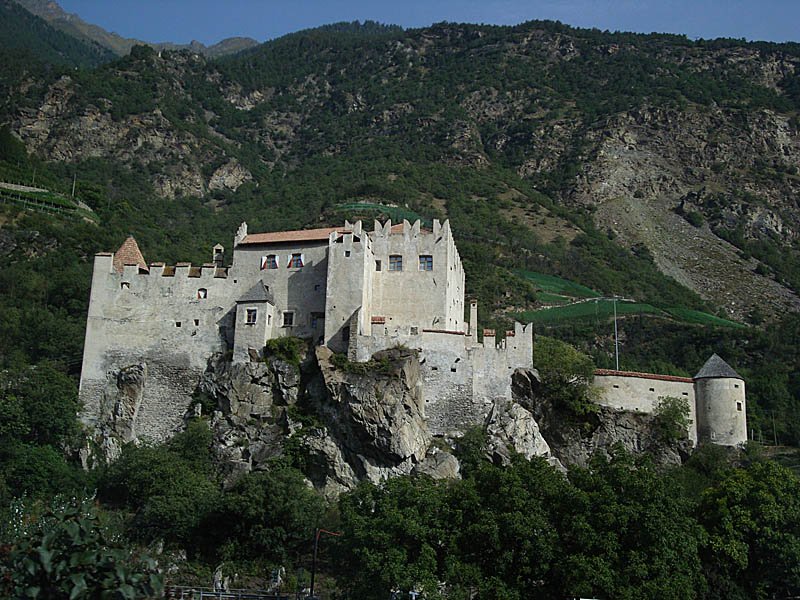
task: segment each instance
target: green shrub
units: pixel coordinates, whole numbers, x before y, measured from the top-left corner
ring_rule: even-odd
[[[265,357],[274,357],[294,365],[299,368],[301,361],[301,356],[305,348],[305,342],[299,338],[295,337],[281,337],[268,340],[265,345],[264,350]]]
[[[666,442],[672,442],[684,439],[688,436],[688,428],[691,422],[689,418],[690,410],[688,400],[684,398],[666,396],[659,398],[655,411],[655,421],[656,429],[660,438]]]

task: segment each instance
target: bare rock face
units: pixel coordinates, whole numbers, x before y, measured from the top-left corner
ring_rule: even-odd
[[[355,471],[362,477],[377,482],[393,474],[408,474],[424,457],[432,439],[424,414],[424,401],[421,396],[419,383],[419,365],[415,352],[408,350],[388,350],[376,354],[371,362],[350,372],[335,367],[331,351],[324,347],[317,347],[316,354],[326,392],[319,398],[319,409],[329,428],[338,440]],[[373,365],[376,370],[368,371]]]
[[[208,190],[228,190],[235,191],[244,183],[253,179],[252,174],[235,159],[232,159],[214,171],[208,183]]]
[[[520,454],[529,460],[535,456],[550,457],[550,448],[547,442],[542,436],[532,413],[516,402],[499,397],[495,402],[487,419],[486,429],[488,437],[489,454],[494,463],[505,465],[509,464],[512,452]]]
[[[428,476],[434,479],[456,479],[460,478],[460,464],[457,458],[448,452],[439,449],[431,446],[424,460],[416,465],[412,471],[413,475],[423,475]]]
[[[109,373],[106,387],[104,391],[99,421],[100,429],[95,436],[97,440],[114,438],[117,443],[110,446],[111,454],[103,456],[107,459],[114,459],[117,452],[113,449],[120,444],[138,441],[136,433],[136,423],[140,407],[142,403],[147,375],[147,366],[143,363],[122,368],[117,373]],[[101,446],[106,443],[101,441]]]
[[[302,438],[302,446],[307,456],[307,469],[306,474],[317,489],[321,490],[327,499],[334,499],[343,493],[352,489],[358,484],[359,480],[352,466],[348,463],[338,442],[330,435],[326,429],[316,429]]]

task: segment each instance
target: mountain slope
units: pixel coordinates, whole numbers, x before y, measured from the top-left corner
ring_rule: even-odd
[[[31,14],[12,0],[0,0],[0,48],[4,54],[14,56],[14,63],[23,60],[22,56],[51,63],[74,66],[94,66],[112,59],[112,54],[94,42],[79,40],[52,27],[43,20]],[[9,69],[9,61],[4,61],[4,70]]]
[[[219,202],[255,185],[269,188],[275,177],[323,157],[371,167],[379,156],[388,161],[383,180],[340,195],[338,202],[358,200],[399,202],[461,221],[464,235],[480,235],[468,216],[494,209],[505,230],[513,222],[537,239],[537,211],[558,209],[577,230],[591,235],[592,245],[573,237],[566,249],[584,256],[577,266],[557,257],[557,247],[544,252],[546,266],[610,294],[643,290],[630,276],[633,260],[647,261],[733,318],[742,319],[760,312],[772,316],[800,308],[799,214],[797,204],[800,134],[796,120],[799,54],[796,44],[747,44],[733,41],[693,42],[679,36],[610,34],[533,21],[513,28],[444,24],[413,31],[353,24],[296,33],[214,63],[176,52],[160,56],[145,51],[98,70],[53,82],[40,105],[13,113],[13,128],[30,149],[47,158],[75,162],[102,157],[147,172],[156,194],[165,198],[196,196]],[[478,195],[480,210],[452,197],[438,204],[418,181],[405,188],[408,198],[397,198],[392,179],[402,162],[481,173],[504,173],[506,190]],[[598,282],[591,261],[609,266],[613,252],[600,250],[594,230],[607,234],[622,251],[611,267],[628,275],[603,272]],[[503,255],[512,268],[543,252],[538,241],[525,253]],[[647,301],[659,302],[657,289],[675,282],[653,287]],[[301,214],[301,206],[284,206],[288,214]],[[543,230],[541,239],[556,239]]]
[[[234,53],[257,45],[258,41],[244,37],[236,37],[228,38],[210,46],[194,41],[186,45],[167,43],[152,43],[123,37],[113,32],[109,32],[97,25],[85,22],[76,14],[67,13],[54,0],[15,0],[28,11],[43,19],[56,29],[85,42],[96,44],[107,49],[117,56],[124,56],[128,54],[134,45],[148,44],[158,50],[167,49],[188,49],[212,58]]]

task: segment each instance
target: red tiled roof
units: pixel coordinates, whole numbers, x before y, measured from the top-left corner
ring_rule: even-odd
[[[597,376],[614,376],[640,378],[646,379],[677,382],[693,383],[694,379],[690,378],[666,375],[636,372],[621,371],[605,369],[598,369],[593,373]]]
[[[125,265],[136,265],[145,270],[149,270],[146,262],[141,252],[135,239],[130,235],[123,243],[114,255],[113,262],[114,269],[118,272],[123,272]]]
[[[264,244],[294,242],[307,241],[318,241],[327,240],[332,232],[346,233],[349,231],[340,227],[324,228],[289,231],[248,234],[240,244]]]

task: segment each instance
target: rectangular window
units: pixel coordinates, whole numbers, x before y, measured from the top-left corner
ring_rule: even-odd
[[[257,308],[247,308],[246,311],[246,324],[252,325],[256,323],[257,319]]]
[[[741,401],[736,403],[737,409],[737,411],[741,412],[743,408]]]
[[[433,257],[430,255],[419,255],[419,271],[433,271]]]
[[[304,265],[302,255],[303,254],[298,253],[292,254],[289,263],[289,268],[302,268]]]
[[[389,255],[389,271],[403,271],[403,259],[402,255]]]
[[[344,253],[345,258],[346,257],[350,257],[351,256],[351,252],[350,250],[346,250]]]
[[[382,269],[382,264],[381,260],[376,260],[375,263],[375,270],[377,271],[381,271]]]
[[[283,326],[286,327],[290,327],[294,325],[294,312],[288,311],[287,311],[283,313]]]
[[[271,255],[263,256],[261,259],[261,270],[270,269],[277,269],[278,267],[277,256],[273,254]]]
[[[317,329],[320,323],[320,321],[324,320],[324,313],[312,312],[311,315],[311,329]]]

